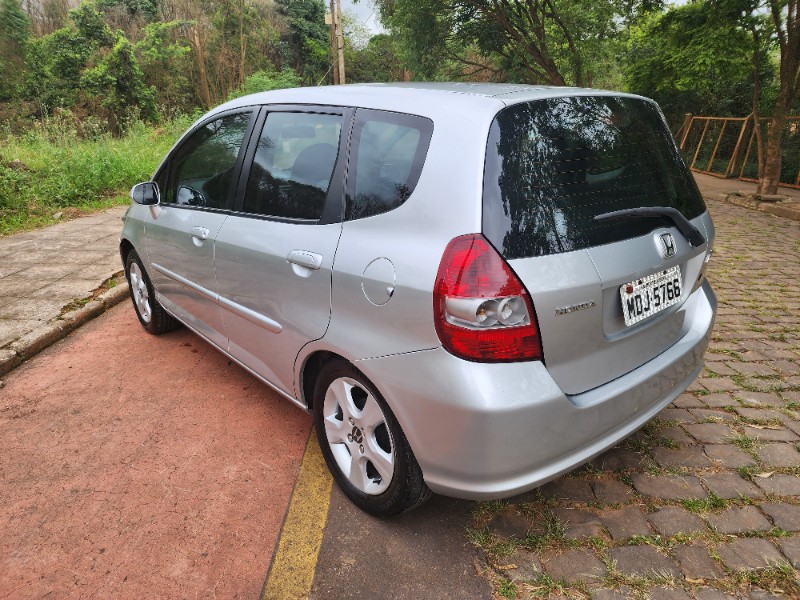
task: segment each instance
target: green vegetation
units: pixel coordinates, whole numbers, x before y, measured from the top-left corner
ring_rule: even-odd
[[[713,492],[710,492],[706,498],[698,499],[686,499],[681,501],[681,505],[688,510],[695,513],[704,514],[710,512],[724,510],[730,503]]]
[[[129,125],[119,138],[107,133],[91,131],[91,122],[79,123],[65,110],[21,135],[6,135],[0,144],[0,234],[6,234],[32,227],[54,222],[58,213],[63,218],[85,211],[97,210],[116,204],[129,202],[126,192],[132,184],[149,178],[166,152],[191,121],[187,118],[171,120],[158,128],[137,121]]]

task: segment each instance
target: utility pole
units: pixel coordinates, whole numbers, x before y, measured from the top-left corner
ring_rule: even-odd
[[[337,41],[335,0],[330,0],[330,12],[326,16],[326,24],[331,25],[331,54],[333,81],[334,85],[339,84],[339,72],[337,54]]]
[[[339,73],[339,84],[346,84],[345,72],[344,53],[344,43],[342,25],[342,21],[341,0],[336,0],[337,13],[336,18],[337,26],[337,43],[338,51]]]
[[[331,43],[333,79],[334,84],[345,84],[344,44],[341,14],[341,0],[330,0],[330,15],[326,15],[326,24],[331,24]]]

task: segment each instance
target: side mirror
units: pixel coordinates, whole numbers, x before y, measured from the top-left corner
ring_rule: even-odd
[[[133,201],[141,205],[157,205],[160,201],[160,195],[157,183],[151,181],[137,184],[131,189],[130,196]]]
[[[182,186],[177,187],[175,204],[190,206],[199,206],[201,207],[206,206],[206,199],[202,193],[188,186]]]

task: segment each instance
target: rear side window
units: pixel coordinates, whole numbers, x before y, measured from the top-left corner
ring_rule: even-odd
[[[631,219],[594,221],[594,216],[612,211],[645,206],[664,206],[676,208],[689,220],[704,213],[705,207],[694,180],[680,158],[671,135],[655,105],[646,101],[630,98],[604,97],[572,97],[540,100],[514,105],[499,112],[490,130],[485,167],[483,229],[488,239],[509,259],[571,251],[641,236],[660,226],[672,226],[671,221],[655,219]]]
[[[433,128],[431,121],[426,118],[398,113],[359,109],[356,114],[352,137],[353,154],[350,160],[346,214],[348,220],[363,218],[383,213],[397,208],[411,195],[418,181],[424,162]]]
[[[225,208],[231,188],[233,172],[252,113],[247,112],[230,115],[211,121],[193,133],[177,152],[172,161],[169,183],[162,201],[183,205],[210,208]]]
[[[342,115],[273,112],[269,114],[259,140],[250,174],[242,211],[249,213],[276,217],[309,220],[318,220],[322,214],[338,153],[342,124]]]

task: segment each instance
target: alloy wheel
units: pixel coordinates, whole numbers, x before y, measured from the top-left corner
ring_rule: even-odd
[[[387,490],[392,481],[395,465],[395,447],[381,407],[370,392],[353,379],[342,377],[331,382],[325,394],[323,410],[324,425],[326,437],[337,466],[353,486],[363,493],[377,496]]]

